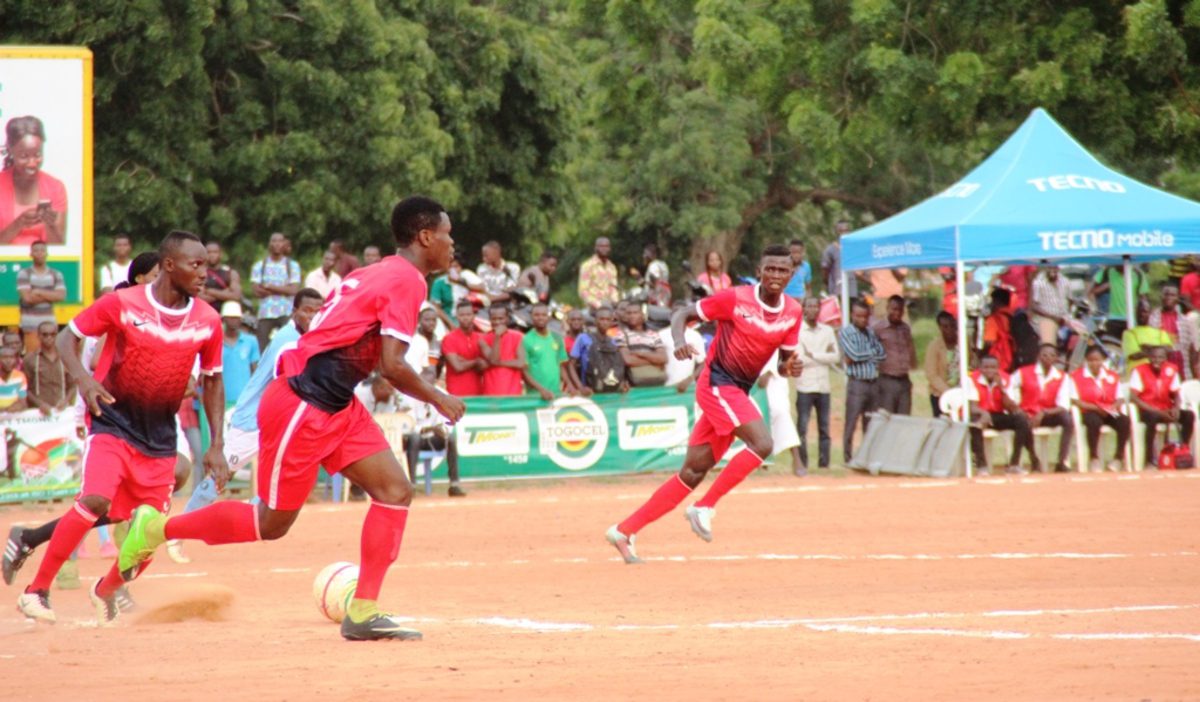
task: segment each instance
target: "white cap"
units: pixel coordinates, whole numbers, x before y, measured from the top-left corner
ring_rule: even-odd
[[[239,302],[230,300],[231,301],[226,301],[221,305],[220,317],[241,318],[243,314],[242,308]]]

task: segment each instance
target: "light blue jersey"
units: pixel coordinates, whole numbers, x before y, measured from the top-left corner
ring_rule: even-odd
[[[240,430],[249,432],[257,431],[257,414],[261,398],[267,386],[275,377],[275,366],[279,355],[282,351],[295,345],[301,334],[292,319],[277,331],[262,354],[256,369],[238,398],[231,416],[231,425]]]

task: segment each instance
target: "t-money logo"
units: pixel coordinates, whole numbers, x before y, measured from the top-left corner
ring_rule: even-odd
[[[609,427],[603,412],[593,401],[579,398],[562,398],[555,401],[551,407],[537,411],[539,430],[539,448],[542,454],[562,468],[574,471],[583,470],[597,463],[604,453],[608,443]]]

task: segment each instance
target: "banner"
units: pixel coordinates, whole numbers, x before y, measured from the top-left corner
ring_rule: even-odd
[[[20,153],[6,155],[6,162],[0,166],[0,325],[14,325],[20,320],[16,282],[19,271],[31,265],[30,243],[43,240],[48,246],[48,266],[64,275],[66,300],[53,306],[58,323],[66,323],[93,299],[92,140],[92,53],[84,47],[62,47],[0,46],[0,145],[6,141],[4,130],[11,121],[18,120],[20,134],[40,133],[44,138],[25,136],[19,144],[9,145]],[[14,173],[37,180],[37,199],[24,202],[14,195]],[[22,216],[33,221],[22,226]]]
[[[584,398],[559,398],[548,404],[537,396],[465,398],[467,413],[455,427],[461,476],[466,480],[618,474],[662,470],[676,470],[682,465],[690,432],[698,413],[692,389],[682,394],[672,387],[634,389],[625,394],[605,394]],[[756,387],[751,397],[767,418],[765,395]],[[434,476],[443,477],[444,466],[438,465]]]
[[[42,500],[75,496],[79,490],[83,448],[83,441],[78,438],[74,409],[45,416],[36,410],[0,416],[0,473],[0,503]]]

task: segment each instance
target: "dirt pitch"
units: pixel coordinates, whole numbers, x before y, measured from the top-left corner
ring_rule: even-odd
[[[215,548],[190,543],[193,564],[177,565],[162,556],[133,591],[144,609],[186,600],[205,588],[236,593],[233,604],[214,615],[170,623],[137,623],[132,615],[114,629],[95,629],[84,590],[52,593],[60,624],[34,626],[5,604],[0,619],[0,658],[5,700],[271,700],[458,699],[1153,700],[1200,699],[1200,546],[1199,473],[1144,474],[938,481],[860,477],[799,479],[759,474],[722,502],[711,545],[695,538],[678,512],[643,531],[639,548],[647,564],[626,567],[601,537],[605,528],[637,506],[662,477],[474,488],[467,499],[418,498],[401,555],[384,588],[384,605],[414,617],[426,640],[418,643],[348,643],[317,613],[309,590],[316,571],[335,560],[355,560],[363,505],[310,504],[290,536],[281,542]],[[0,522],[38,521],[62,511],[44,507],[0,510]],[[83,576],[98,576],[108,564],[93,558],[81,561]],[[26,584],[40,559],[35,555],[17,581]],[[2,594],[15,601],[16,585]]]

